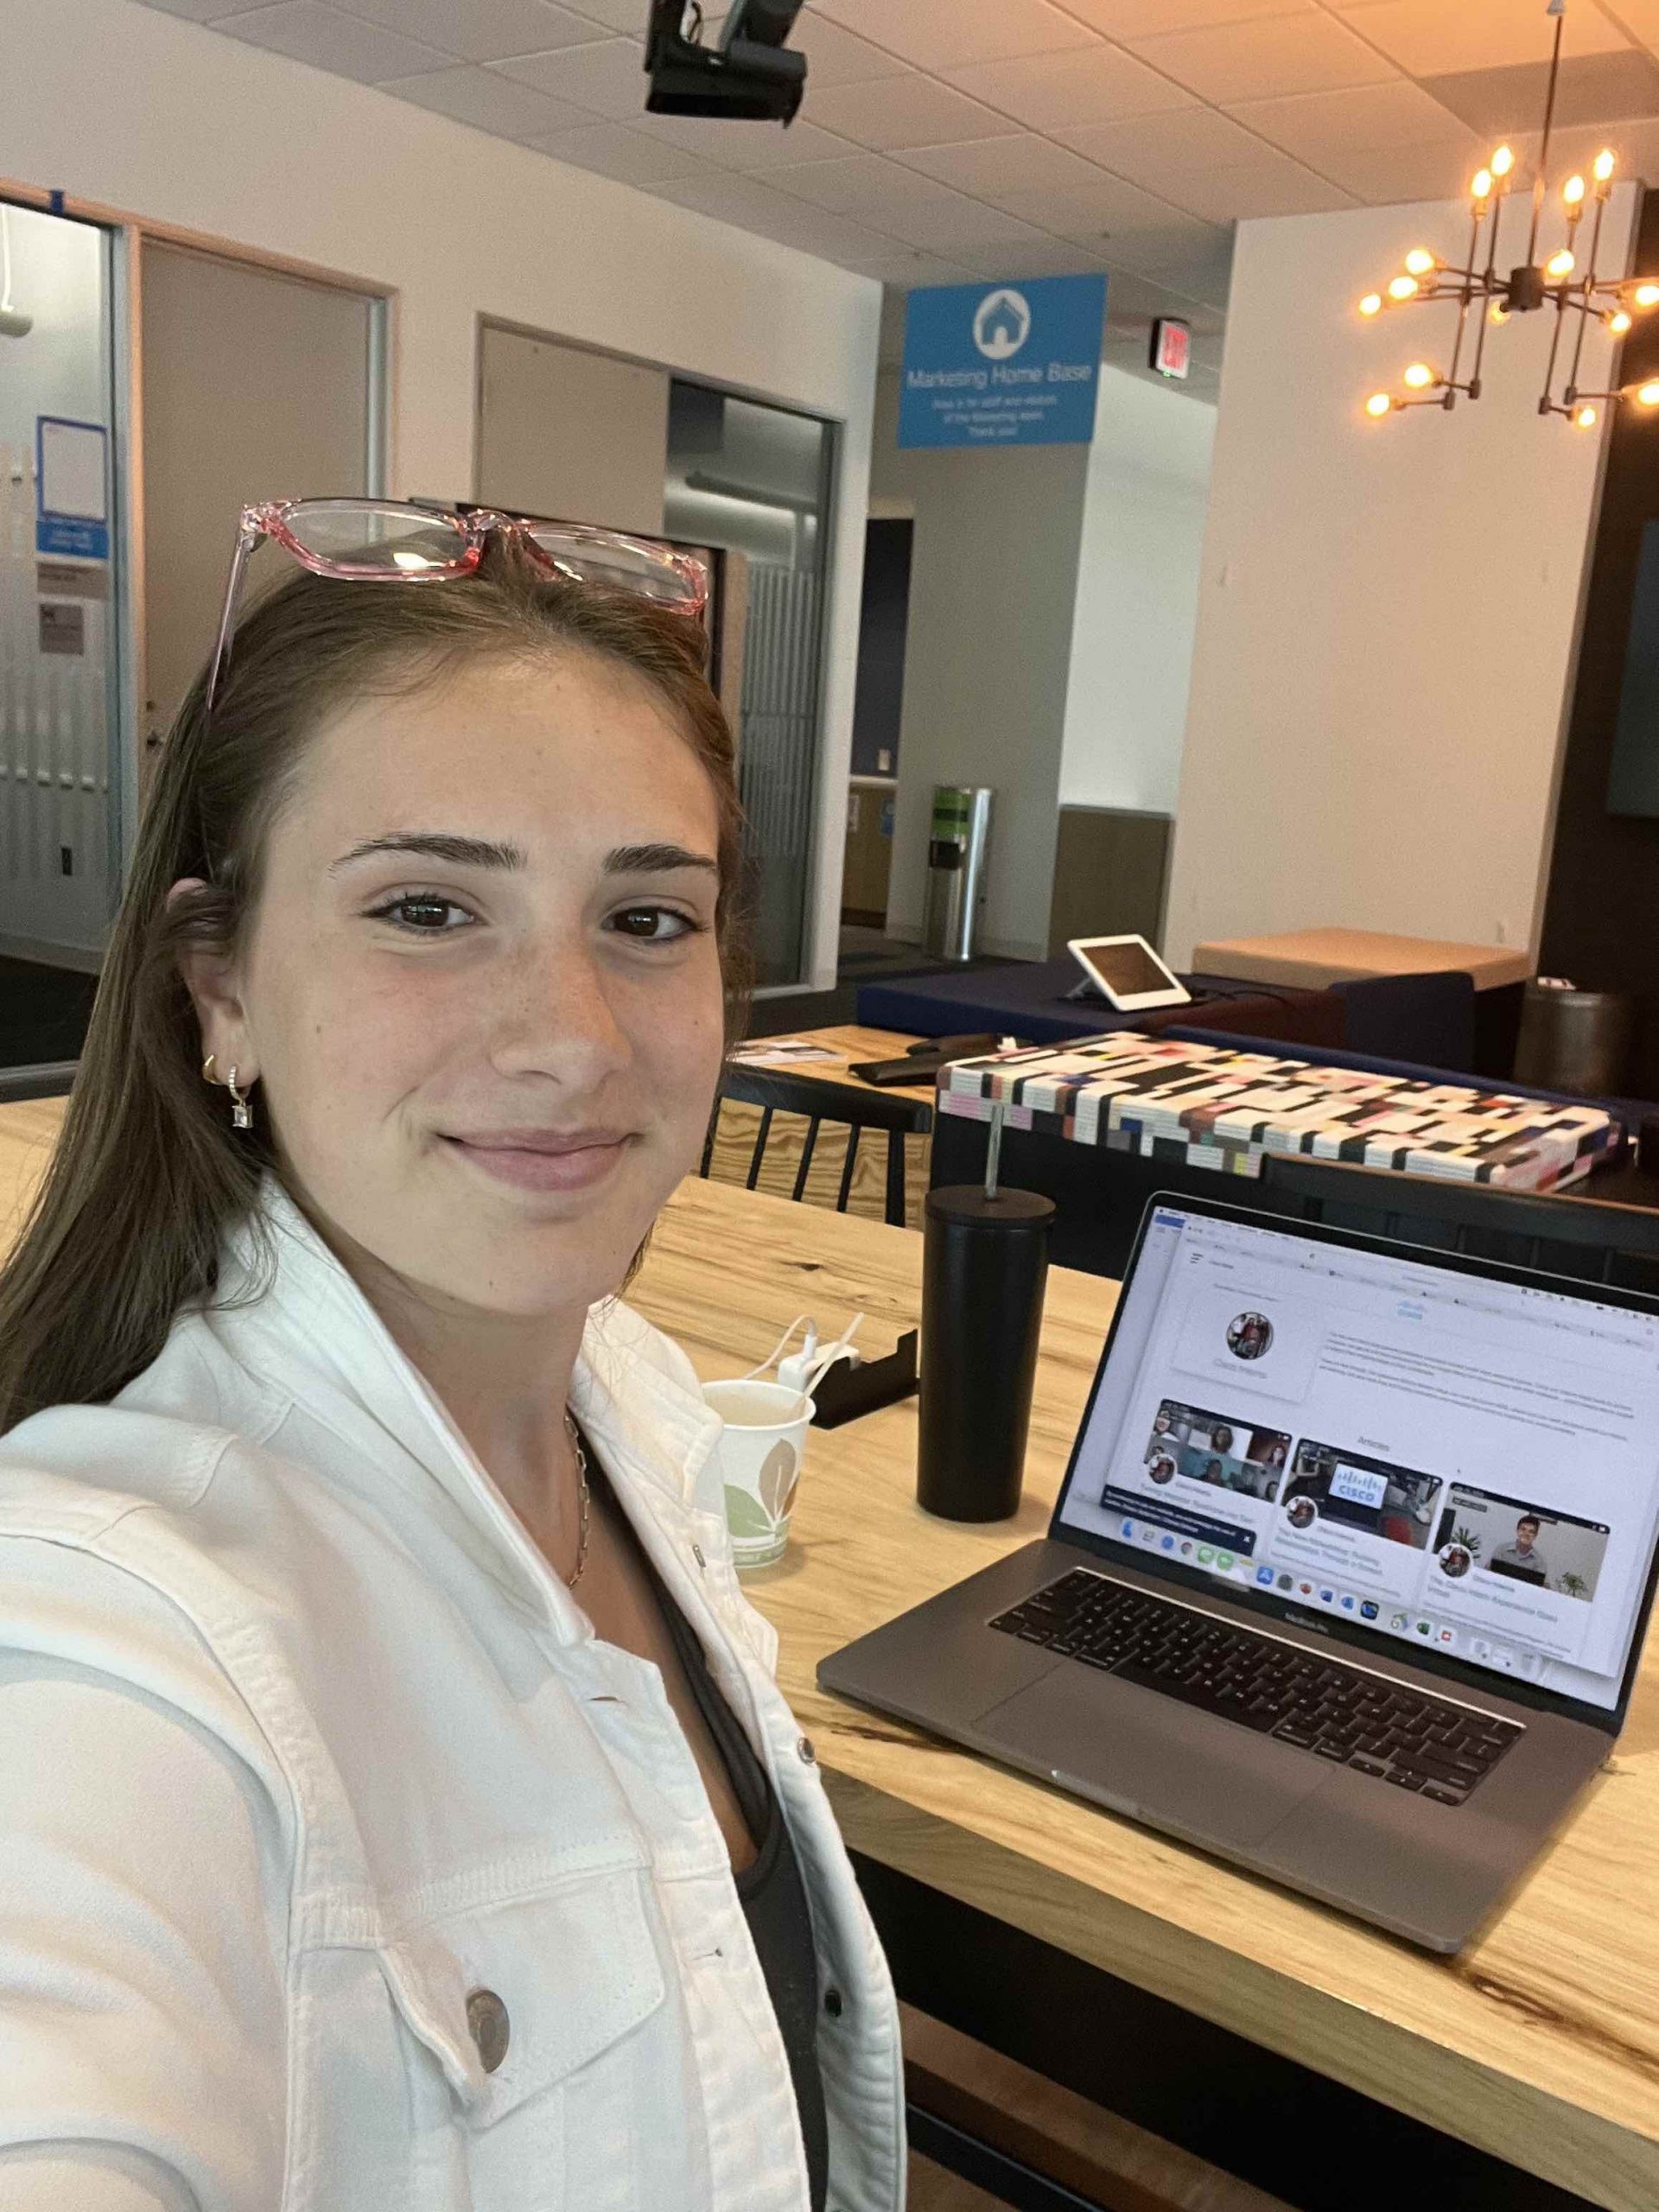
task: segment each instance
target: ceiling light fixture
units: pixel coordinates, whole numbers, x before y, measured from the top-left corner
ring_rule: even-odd
[[[1566,0],[1548,0],[1546,13],[1555,19],[1541,143],[1533,185],[1530,224],[1525,259],[1502,276],[1497,268],[1498,232],[1516,156],[1509,144],[1499,145],[1471,181],[1471,228],[1466,268],[1450,267],[1424,247],[1414,247],[1383,290],[1367,293],[1358,307],[1367,319],[1407,303],[1456,300],[1458,319],[1449,370],[1443,378],[1418,362],[1406,371],[1403,381],[1417,397],[1371,394],[1364,411],[1376,420],[1409,406],[1433,405],[1449,411],[1461,395],[1473,401],[1481,396],[1484,350],[1488,326],[1504,326],[1516,315],[1554,306],[1554,321],[1539,414],[1563,416],[1579,427],[1590,428],[1599,418],[1594,404],[1634,398],[1645,409],[1659,404],[1659,384],[1645,380],[1608,391],[1584,391],[1579,385],[1586,334],[1592,320],[1618,340],[1630,328],[1634,315],[1659,307],[1659,280],[1600,277],[1596,270],[1601,227],[1617,161],[1610,149],[1597,155],[1589,178],[1574,173],[1560,189],[1567,242],[1540,262],[1539,229],[1548,190],[1548,165],[1560,67]],[[1565,384],[1558,398],[1554,385],[1568,314],[1578,317]],[[1594,210],[1581,268],[1579,229],[1588,201]],[[1477,324],[1467,372],[1460,380],[1471,308]]]

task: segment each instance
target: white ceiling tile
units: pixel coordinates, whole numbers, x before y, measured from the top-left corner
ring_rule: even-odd
[[[873,277],[900,293],[916,287],[951,285],[973,281],[974,272],[958,264],[894,244],[887,252],[849,264],[859,272]]]
[[[877,156],[867,155],[847,160],[808,165],[774,174],[779,188],[882,230],[912,245],[947,254],[961,246],[1025,238],[1030,227],[1012,217]]]
[[[715,173],[702,178],[666,181],[656,188],[656,195],[712,219],[732,223],[826,258],[837,259],[854,253],[873,256],[895,251],[894,244],[870,228],[830,213],[784,199],[767,184],[753,178]]]
[[[858,214],[874,206],[885,207],[907,189],[920,194],[942,189],[899,166],[873,154],[864,153],[848,158],[798,168],[779,180],[779,188],[794,196],[837,213]]]
[[[1659,53],[1659,0],[1605,0],[1605,10],[1631,38],[1651,51]]]
[[[951,85],[1029,127],[1044,131],[1144,115],[1195,104],[1192,95],[1121,50],[1103,45],[1082,51],[988,63],[948,73]]]
[[[1352,149],[1316,163],[1322,172],[1369,204],[1382,205],[1461,197],[1480,159],[1480,149],[1433,143]]]
[[[1167,201],[1147,194],[1135,186],[1116,178],[1103,177],[1085,189],[1009,194],[1001,203],[1008,213],[1064,238],[1099,246],[1103,238],[1116,239],[1135,231],[1157,231],[1181,216]]]
[[[378,82],[441,67],[450,58],[446,53],[308,0],[283,0],[283,4],[261,7],[229,17],[219,27],[235,37],[360,82]]]
[[[1135,54],[1205,100],[1220,104],[1375,83],[1398,74],[1391,62],[1330,16],[1289,16],[1186,31],[1135,43]]]
[[[381,88],[402,99],[500,137],[522,140],[579,124],[585,119],[582,110],[507,80],[484,67],[467,65],[385,81]]]
[[[1198,106],[1156,116],[1100,125],[1058,130],[1055,135],[1065,144],[1103,167],[1162,194],[1170,181],[1198,168],[1212,168],[1248,160],[1262,149],[1261,142],[1243,126],[1214,109]]]
[[[831,86],[809,99],[810,113],[817,123],[863,146],[877,150],[958,143],[975,137],[1004,135],[1007,119],[967,96],[923,74],[912,73],[856,86]]]
[[[1066,240],[1038,238],[1027,244],[963,249],[963,257],[969,262],[971,275],[990,281],[1038,278],[1078,274],[1101,273],[1107,266],[1102,258],[1084,246]]]
[[[592,41],[596,35],[591,22],[552,0],[337,0],[343,12],[370,19],[466,60],[481,61]]]
[[[524,143],[555,158],[636,186],[649,187],[668,180],[705,175],[710,165],[694,154],[618,124],[589,123],[525,140]]]
[[[1356,197],[1286,156],[1265,148],[1251,161],[1214,170],[1194,173],[1172,196],[1192,213],[1217,223],[1256,217],[1338,210],[1357,205]]]
[[[141,0],[141,3],[176,16],[202,23],[208,23],[239,12],[250,12],[261,0]]]
[[[721,167],[743,172],[758,171],[854,155],[861,149],[799,117],[788,126],[763,121],[642,113],[631,124],[636,132],[688,149]]]
[[[807,6],[798,18],[788,43],[806,55],[808,62],[808,100],[819,89],[842,85],[872,81],[881,77],[902,73],[907,65],[879,45],[873,44],[823,17],[817,7]]]
[[[998,201],[1007,193],[1084,188],[1099,180],[1100,172],[1084,158],[1033,133],[1018,133],[1011,136],[971,141],[965,144],[913,149],[897,156],[906,163],[953,188]]]
[[[1315,12],[1316,0],[1063,0],[1070,13],[1111,38],[1126,40],[1264,16]],[[1449,0],[1449,4],[1462,4],[1462,0]]]
[[[649,84],[643,69],[643,46],[627,39],[611,39],[535,55],[520,56],[491,66],[505,77],[563,100],[583,111],[613,120],[628,121],[643,113]]]
[[[1474,136],[1424,90],[1403,78],[1376,85],[1255,101],[1229,107],[1234,118],[1290,154],[1319,168],[1355,152],[1434,147],[1455,151],[1458,160]]]
[[[1659,173],[1659,119],[1587,125],[1552,130],[1548,167],[1550,185],[1558,187],[1574,168],[1586,168],[1604,146],[1613,151],[1618,162],[1617,176],[1652,178]],[[1510,141],[1517,154],[1516,181],[1529,181],[1541,149],[1541,133],[1515,134]],[[1491,143],[1480,140],[1484,150]]]
[[[1083,46],[1090,42],[1090,33],[1072,16],[1045,0],[817,0],[820,14],[931,72],[975,62]]]
[[[1526,0],[1332,0],[1344,22],[1409,73],[1421,78],[1549,60],[1554,22]],[[1567,56],[1614,50],[1630,42],[1590,1],[1580,0],[1565,12],[1562,51]]]

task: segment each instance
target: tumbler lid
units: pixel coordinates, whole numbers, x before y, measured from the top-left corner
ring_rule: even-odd
[[[1003,1185],[992,1198],[987,1196],[981,1184],[941,1186],[925,1192],[925,1216],[940,1221],[970,1224],[979,1228],[1028,1230],[1047,1227],[1057,1212],[1054,1200],[1039,1193]]]

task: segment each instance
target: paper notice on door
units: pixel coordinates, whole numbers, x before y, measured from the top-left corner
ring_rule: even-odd
[[[107,521],[105,456],[107,433],[99,426],[43,416],[39,420],[39,511],[41,514],[99,522]]]

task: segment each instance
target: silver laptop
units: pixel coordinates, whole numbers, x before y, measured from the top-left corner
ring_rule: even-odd
[[[1610,1754],[1623,1722],[1653,1598],[1659,1517],[1659,1299],[1201,1200],[1159,1196],[1148,1205],[1048,1535],[828,1657],[817,1669],[823,1688],[906,1719],[1444,1953],[1459,1949],[1502,1903]]]

